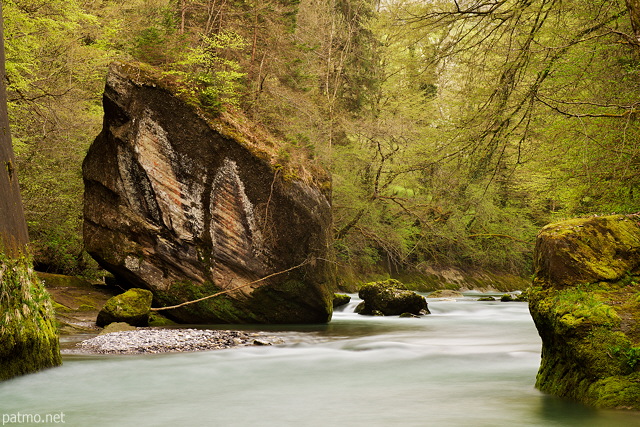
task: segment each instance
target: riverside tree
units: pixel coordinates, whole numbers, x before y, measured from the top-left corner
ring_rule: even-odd
[[[5,62],[2,5],[0,5],[0,159],[2,166],[0,170],[0,247],[0,381],[61,363],[57,334],[53,321],[53,312],[48,295],[35,274],[27,253],[28,234],[22,206],[8,120],[5,81]]]

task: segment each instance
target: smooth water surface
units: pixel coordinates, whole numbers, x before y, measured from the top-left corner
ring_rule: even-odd
[[[595,410],[540,393],[534,387],[541,344],[525,303],[478,302],[474,296],[456,300],[429,300],[431,315],[420,318],[370,317],[353,314],[356,300],[336,313],[329,325],[261,327],[285,338],[287,344],[195,353],[140,356],[64,356],[64,366],[0,383],[0,414],[43,414],[64,413],[64,425],[77,426],[479,426],[639,426],[640,417],[637,413]]]

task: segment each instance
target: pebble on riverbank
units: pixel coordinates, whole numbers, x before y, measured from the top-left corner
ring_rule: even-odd
[[[173,352],[189,352],[222,349],[247,346],[280,344],[282,340],[275,337],[264,336],[256,333],[249,333],[238,331],[206,330],[192,329],[161,329],[139,328],[135,330],[109,333],[85,340],[76,345],[78,351],[85,353],[104,354],[147,354]]]

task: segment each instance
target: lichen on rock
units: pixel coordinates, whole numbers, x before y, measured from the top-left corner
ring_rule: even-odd
[[[535,385],[543,391],[577,400],[596,407],[613,408],[640,409],[640,217],[636,215],[614,215],[571,220],[546,226],[539,233],[534,256],[536,272],[533,285],[529,292],[529,308],[542,341],[542,360]]]
[[[240,114],[225,113],[215,117],[187,100],[158,73],[136,64],[115,63],[110,67],[103,100],[105,115],[103,130],[91,146],[83,165],[85,188],[84,211],[84,238],[87,251],[125,286],[149,289],[154,293],[154,304],[162,306],[175,305],[219,292],[226,292],[223,296],[162,312],[174,320],[190,323],[277,323],[326,322],[331,318],[333,271],[328,262],[331,233],[330,180],[318,167],[292,163],[285,167],[277,162],[278,142],[247,122]]]

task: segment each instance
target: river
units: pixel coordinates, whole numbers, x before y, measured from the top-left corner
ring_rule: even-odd
[[[377,317],[360,316],[352,312],[358,299],[334,313],[333,321],[329,325],[253,327],[285,337],[287,344],[192,353],[134,356],[92,356],[64,355],[64,366],[0,383],[0,414],[8,420],[7,414],[38,414],[43,420],[46,414],[61,414],[67,426],[375,426],[585,426],[620,427],[640,425],[640,413],[597,410],[540,393],[533,387],[540,358],[540,340],[525,303],[478,302],[475,294],[457,300],[429,300],[430,315],[419,318]]]

